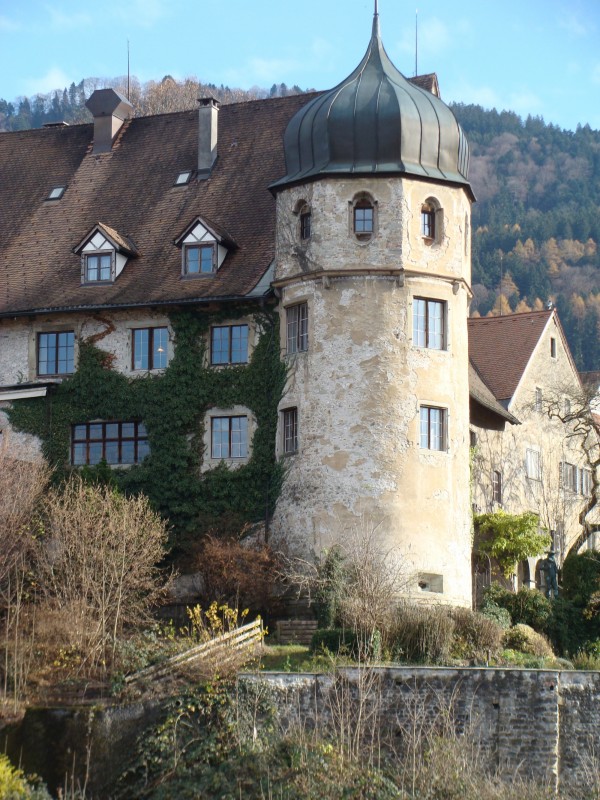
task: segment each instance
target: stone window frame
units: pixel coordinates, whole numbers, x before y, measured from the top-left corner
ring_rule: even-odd
[[[60,377],[68,377],[73,374],[77,369],[79,354],[79,344],[81,332],[81,323],[72,321],[66,322],[45,321],[34,324],[29,332],[28,343],[28,372],[30,380],[50,380]],[[38,335],[41,333],[62,333],[65,332],[74,332],[74,351],[73,358],[74,372],[61,375],[38,375],[38,344],[39,340]]]
[[[130,342],[131,356],[131,370],[134,372],[161,372],[168,367],[170,355],[170,348],[169,346],[171,339],[170,331],[168,325],[141,325],[137,324],[129,329],[131,336]],[[148,331],[148,366],[136,367],[136,354],[135,333],[143,331]],[[164,365],[154,366],[154,331],[166,331],[166,340],[165,361]]]
[[[433,196],[429,196],[421,204],[419,220],[421,238],[426,245],[429,246],[440,244],[443,238],[444,233],[443,228],[443,209],[439,200]]]
[[[355,194],[349,204],[349,232],[358,244],[364,245],[368,244],[376,238],[378,231],[378,203],[374,196],[368,191],[362,191]],[[371,230],[357,230],[357,211],[362,209],[372,209],[372,215]]]
[[[412,341],[413,347],[431,350],[435,350],[440,352],[448,350],[448,302],[438,298],[434,298],[417,295],[413,296],[412,311]],[[429,343],[430,340],[431,328],[429,321],[430,304],[434,304],[441,308],[441,346],[437,347]],[[425,320],[423,329],[419,328],[419,319],[423,316],[417,314],[417,303],[425,303]],[[426,343],[422,344],[417,340],[421,334],[424,338]]]
[[[77,339],[75,330],[72,327],[58,330],[40,330],[35,333],[35,347],[36,351],[35,360],[35,372],[37,377],[42,378],[62,377],[71,375],[75,372],[76,356],[76,341]],[[41,346],[40,341],[42,336],[53,336],[57,337],[55,348],[56,353],[55,358],[55,366],[58,368],[52,372],[40,372],[40,354]],[[72,370],[59,371],[58,337],[70,334],[73,336],[71,347],[72,351]]]
[[[297,238],[301,245],[307,245],[310,241],[312,237],[312,209],[310,204],[303,197],[295,205],[293,213],[297,216]]]
[[[231,469],[236,469],[249,462],[252,456],[252,443],[257,427],[255,415],[247,406],[236,405],[229,408],[222,408],[214,407],[207,410],[204,416],[203,435],[204,458],[201,467],[202,473],[214,468],[221,464],[225,464]],[[247,434],[246,451],[246,456],[227,457],[223,458],[213,456],[213,425],[212,420],[218,418],[237,418],[246,417],[247,421],[246,430]]]
[[[250,359],[252,341],[251,340],[252,328],[248,321],[233,321],[225,323],[211,326],[208,335],[208,348],[209,366],[214,367],[241,366],[249,363]],[[213,331],[217,329],[228,329],[229,333],[228,338],[229,342],[228,351],[228,361],[214,361]],[[232,332],[234,328],[242,328],[246,327],[246,351],[244,360],[232,360]]]

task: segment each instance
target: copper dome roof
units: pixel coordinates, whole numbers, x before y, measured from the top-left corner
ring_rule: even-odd
[[[366,54],[356,69],[336,87],[315,97],[296,113],[287,126],[284,138],[287,175],[274,184],[274,188],[324,175],[345,174],[399,173],[468,185],[469,150],[465,134],[450,109],[438,97],[408,81],[391,62],[381,42],[377,13],[374,18],[372,36]]]

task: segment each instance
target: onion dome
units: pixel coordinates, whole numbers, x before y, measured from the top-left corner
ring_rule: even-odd
[[[374,18],[372,36],[365,56],[356,69],[336,87],[314,98],[291,118],[285,133],[284,142],[287,175],[274,184],[273,188],[326,175],[406,174],[468,186],[469,149],[465,135],[452,112],[441,99],[407,80],[390,61],[380,38],[378,13]]]

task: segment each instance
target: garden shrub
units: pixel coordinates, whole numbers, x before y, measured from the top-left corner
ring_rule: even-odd
[[[456,623],[449,613],[447,608],[404,605],[398,609],[390,634],[391,651],[393,659],[410,662],[438,664],[447,662],[450,656]]]
[[[523,624],[528,625],[541,633],[546,633],[552,614],[553,602],[547,598],[538,590],[522,587],[518,592],[514,593],[497,584],[493,584],[485,590],[483,608],[489,608],[492,604],[507,610],[514,624]]]
[[[21,770],[12,766],[7,756],[0,753],[0,797],[3,800],[51,800],[50,795],[44,787],[35,780],[31,781],[27,778]]]
[[[473,659],[479,662],[487,662],[489,658],[500,651],[502,642],[502,628],[498,623],[482,614],[466,608],[453,608],[448,613],[455,623],[454,639],[452,647],[452,653],[455,657]]]
[[[562,570],[562,582],[563,598],[582,608],[586,608],[593,594],[600,589],[600,553],[593,551],[586,551],[578,554],[572,553],[566,557]]]
[[[510,628],[512,624],[512,619],[509,611],[505,608],[485,599],[479,610],[480,614],[493,621],[504,630]]]
[[[348,629],[342,628],[329,628],[327,629],[319,629],[313,634],[311,645],[311,650],[316,653],[326,650],[333,654],[342,653],[356,657],[360,654],[359,639],[356,633]]]
[[[519,623],[504,632],[504,641],[505,647],[515,650],[519,652],[539,657],[553,657],[554,654],[550,645],[546,638],[531,627],[527,625]]]
[[[562,655],[572,655],[580,651],[591,637],[590,624],[584,617],[581,609],[568,600],[560,597],[552,602],[552,615],[548,622],[546,632],[551,641],[556,652]]]

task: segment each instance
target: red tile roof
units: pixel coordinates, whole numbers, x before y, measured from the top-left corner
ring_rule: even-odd
[[[496,398],[501,401],[509,401],[513,396],[532,354],[553,311],[546,310],[494,317],[468,318],[469,344],[469,355],[479,373]]]
[[[56,309],[163,303],[201,298],[245,295],[253,289],[275,256],[275,200],[267,186],[285,174],[283,133],[290,118],[312,95],[296,96],[226,105],[219,112],[218,158],[210,178],[175,188],[176,174],[197,165],[198,116],[195,111],[136,118],[125,123],[110,153],[92,155],[93,124],[0,134],[0,314]],[[130,259],[113,285],[80,286],[80,258],[72,251],[99,221],[135,244],[140,257]],[[181,280],[181,251],[173,242],[183,229],[197,217],[209,219],[226,231],[236,243],[216,275]],[[66,184],[67,189],[61,200],[46,201],[50,188]]]

